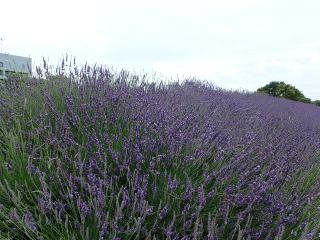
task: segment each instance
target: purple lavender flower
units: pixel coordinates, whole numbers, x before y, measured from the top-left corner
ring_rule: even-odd
[[[105,239],[106,236],[107,238],[108,232],[108,223],[106,222],[104,222],[100,228],[99,236],[99,240],[101,240]]]
[[[167,214],[168,210],[169,210],[167,206],[166,206],[160,211],[159,216],[160,220],[162,220]]]
[[[303,229],[306,227],[308,223],[307,222],[304,222],[299,226]]]
[[[171,227],[169,227],[165,229],[165,235],[170,239],[174,236],[174,232]]]
[[[191,181],[190,180],[187,182],[186,189],[184,194],[184,198],[187,200],[190,200],[192,196],[193,190]]]
[[[82,218],[86,218],[91,212],[91,210],[87,203],[86,202],[79,199],[77,205],[78,203],[78,207],[80,211],[80,214]]]
[[[146,212],[146,214],[147,216],[152,214],[153,210],[153,207],[151,206],[149,207],[147,207]]]
[[[49,203],[42,197],[38,199],[38,203],[39,207],[40,208],[42,213],[45,214],[47,214],[51,208],[50,203]]]
[[[190,219],[188,220],[184,223],[183,228],[186,232],[188,230],[192,227],[193,221],[193,219]]]
[[[6,164],[7,171],[12,171],[13,169],[13,163],[10,159]]]
[[[199,209],[203,209],[206,203],[206,198],[203,186],[203,184],[200,188],[199,186],[198,195]]]
[[[101,209],[103,209],[105,205],[105,200],[106,202],[105,198],[105,194],[101,191],[98,191],[97,194],[96,199],[98,208]]]
[[[155,181],[152,185],[152,190],[153,198],[155,198],[157,191],[157,185]]]
[[[137,194],[140,200],[141,198],[141,200],[145,199],[145,198],[147,194],[146,189],[143,189],[139,188],[137,192]]]
[[[9,215],[9,219],[12,221],[17,221],[19,218],[19,216],[17,212],[16,208],[14,208],[10,211]]]
[[[182,214],[185,215],[187,214],[191,207],[189,203],[185,205],[183,209]]]
[[[32,212],[27,211],[24,215],[24,222],[26,226],[30,231],[35,232],[37,230],[37,226],[36,222],[33,217],[31,213]]]
[[[313,240],[314,239],[313,236],[314,238],[314,233],[310,232],[311,233],[306,234],[304,238],[302,239],[305,240]]]
[[[298,222],[304,211],[303,207],[314,203],[319,197],[319,182],[313,169],[319,161],[320,137],[320,107],[254,94],[226,91],[192,80],[187,80],[181,84],[148,84],[145,78],[133,77],[127,72],[113,73],[106,69],[86,66],[80,72],[75,68],[72,74],[64,77],[65,69],[56,69],[59,76],[53,76],[45,63],[45,76],[49,81],[38,80],[28,83],[27,88],[12,90],[3,95],[1,86],[0,115],[5,124],[0,127],[12,126],[15,116],[26,116],[22,120],[22,133],[18,133],[15,146],[18,152],[22,149],[28,160],[28,181],[4,181],[0,183],[8,189],[7,199],[17,203],[26,188],[38,202],[35,211],[43,215],[45,221],[51,222],[51,217],[62,227],[72,227],[86,238],[95,238],[97,233],[88,228],[87,217],[98,225],[100,239],[116,239],[132,234],[137,234],[136,238],[150,238],[154,237],[176,239],[217,239],[231,237],[228,228],[237,231],[239,221],[245,238],[264,239],[268,234],[281,236],[284,232],[284,226]],[[30,212],[19,217],[16,208],[8,214],[8,222],[21,220],[31,225],[23,230],[37,226]],[[27,106],[30,100],[35,103],[35,109],[20,112],[21,106]],[[4,160],[11,150],[0,143]],[[9,162],[2,165],[13,173],[17,170]],[[254,224],[244,230],[246,221],[250,215]],[[179,217],[179,221],[171,221],[169,211],[174,207],[172,214]],[[0,223],[1,232],[15,231]],[[41,185],[40,194],[32,183],[38,183],[39,176]],[[207,208],[216,214],[214,220],[209,218]],[[304,231],[298,227],[295,238]],[[0,139],[7,138],[0,130]],[[22,197],[23,204],[29,204],[26,198]],[[67,60],[60,67],[66,68]],[[275,226],[284,225],[279,230]],[[156,208],[158,217],[154,217]]]
[[[174,192],[177,188],[177,181],[175,177],[172,181],[171,177],[169,177],[169,188],[171,192]]]
[[[207,195],[207,196],[209,199],[213,198],[215,194],[215,190],[210,191]]]
[[[186,235],[182,237],[181,240],[188,240],[192,239],[188,236]]]

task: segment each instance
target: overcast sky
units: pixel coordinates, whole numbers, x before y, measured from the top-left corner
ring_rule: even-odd
[[[156,72],[168,77],[186,77],[195,76],[200,79],[206,80],[224,88],[255,90],[271,81],[283,81],[295,86],[311,99],[320,99],[320,33],[319,29],[320,17],[320,0],[314,0],[179,0],[92,0],[88,1],[74,0],[11,0],[1,2],[1,22],[0,35],[3,39],[3,52],[31,57],[36,65],[44,56],[54,66],[65,53],[76,57],[78,63],[105,64],[119,69],[124,68],[137,72]]]

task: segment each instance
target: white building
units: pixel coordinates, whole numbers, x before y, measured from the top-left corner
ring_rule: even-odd
[[[17,73],[24,74],[29,76],[31,74],[32,64],[32,59],[30,58],[12,55],[10,54],[6,54],[0,53],[0,79],[6,79],[7,76],[11,73]]]

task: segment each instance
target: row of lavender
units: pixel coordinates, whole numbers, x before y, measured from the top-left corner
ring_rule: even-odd
[[[279,239],[313,239],[317,233],[319,216],[317,209],[319,201],[320,109],[311,105],[260,95],[226,91],[192,80],[179,84],[157,84],[140,81],[138,76],[131,75],[126,72],[113,73],[107,69],[86,67],[80,72],[52,76],[47,70],[46,79],[34,78],[18,84],[7,83],[1,90],[0,111],[0,174],[0,235],[16,239],[133,239]]]

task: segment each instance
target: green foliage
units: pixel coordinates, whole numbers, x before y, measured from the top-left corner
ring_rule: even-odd
[[[307,103],[311,103],[310,99],[305,97],[302,92],[295,87],[289,84],[282,82],[273,81],[263,87],[262,87],[257,90],[259,92],[266,93],[275,97],[281,97],[292,100]]]
[[[312,102],[314,104],[318,106],[320,106],[320,100],[316,100]]]

